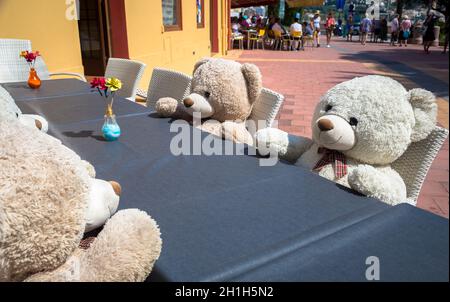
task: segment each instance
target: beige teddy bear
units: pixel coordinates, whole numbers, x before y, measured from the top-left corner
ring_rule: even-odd
[[[202,119],[209,119],[201,124],[201,129],[212,134],[242,143],[253,144],[253,139],[246,127],[245,123],[252,111],[253,106],[260,96],[262,88],[262,81],[261,74],[257,66],[250,64],[241,64],[231,60],[207,58],[198,62],[195,66],[192,84],[192,93],[181,102],[171,98],[164,98],[159,100],[155,106],[157,113],[164,117],[191,119],[194,113],[200,113]]]
[[[312,122],[313,139],[293,136],[274,128],[261,129],[256,135],[257,144],[262,153],[269,152],[278,154],[282,158],[313,171],[326,178],[353,189],[367,196],[374,197],[392,205],[408,201],[406,186],[401,176],[391,167],[392,163],[402,156],[412,142],[417,142],[426,138],[436,126],[437,107],[434,96],[431,92],[421,89],[406,90],[400,83],[388,77],[376,76],[366,76],[342,83],[329,90],[318,104]]]
[[[34,128],[26,127],[16,120],[0,122],[0,281],[142,281],[146,279],[159,255],[161,248],[161,242],[159,230],[155,222],[145,213],[138,210],[126,210],[116,213],[106,224],[103,229],[87,250],[79,247],[85,231],[95,228],[116,211],[121,188],[118,183],[110,183],[92,178],[95,172],[91,166],[81,160],[77,154],[62,145],[60,141]]]

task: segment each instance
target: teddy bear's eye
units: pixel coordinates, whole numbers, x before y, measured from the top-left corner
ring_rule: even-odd
[[[351,117],[349,121],[350,125],[353,126],[357,126],[358,124],[358,120],[356,119],[357,118]]]
[[[327,105],[325,109],[326,112],[330,111],[331,109],[332,111],[333,106],[329,105]]]
[[[207,99],[208,98],[211,96],[210,92],[205,92],[204,95]]]

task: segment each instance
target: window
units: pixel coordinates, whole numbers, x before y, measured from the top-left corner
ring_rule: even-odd
[[[196,0],[196,7],[197,11],[196,15],[197,19],[197,27],[200,28],[204,28],[205,26],[205,22],[204,17],[205,19],[204,12],[204,0]]]
[[[164,27],[166,31],[169,31],[182,30],[181,0],[162,0],[163,20]]]

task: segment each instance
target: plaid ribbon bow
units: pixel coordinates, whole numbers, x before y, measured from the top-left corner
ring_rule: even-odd
[[[318,151],[319,154],[324,154],[323,156],[316,165],[313,169],[313,171],[320,172],[326,165],[330,164],[334,164],[335,178],[340,179],[346,175],[347,175],[347,166],[346,159],[345,155],[340,152],[334,150],[330,150],[325,148],[319,148]]]

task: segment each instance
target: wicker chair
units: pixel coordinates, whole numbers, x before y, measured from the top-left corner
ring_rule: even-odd
[[[416,206],[419,195],[421,189],[427,174],[435,158],[440,150],[448,135],[448,130],[437,126],[432,133],[424,140],[411,144],[407,151],[403,155],[403,156],[393,163],[393,167],[402,177],[405,182],[407,189],[407,203]]]
[[[249,119],[257,124],[257,130],[265,128],[272,127],[275,119],[284,101],[284,96],[269,89],[263,88],[261,95],[259,99],[255,104]],[[264,123],[260,124],[262,120]]]
[[[118,95],[131,101],[135,101],[138,87],[146,67],[144,63],[139,62],[125,59],[114,58],[110,58],[108,62],[107,67],[105,73],[106,78],[114,77],[120,79],[123,85],[121,90],[118,91]]]
[[[20,82],[27,81],[29,76],[29,66],[24,59],[19,56],[20,52],[26,50],[31,51],[32,49],[31,40],[1,39],[0,40],[0,83],[15,82]],[[64,72],[62,73],[50,73],[42,57],[39,57],[36,61],[36,69],[40,78],[43,80],[48,80],[53,76],[71,76],[78,77],[81,81],[86,81],[85,76],[75,73]]]
[[[148,92],[139,91],[138,95],[146,99],[148,108],[154,109],[156,103],[160,98],[167,97],[171,97],[181,102],[186,96],[190,94],[192,77],[183,73],[175,71],[165,69],[161,68],[155,68],[153,71],[152,78],[150,83]]]

